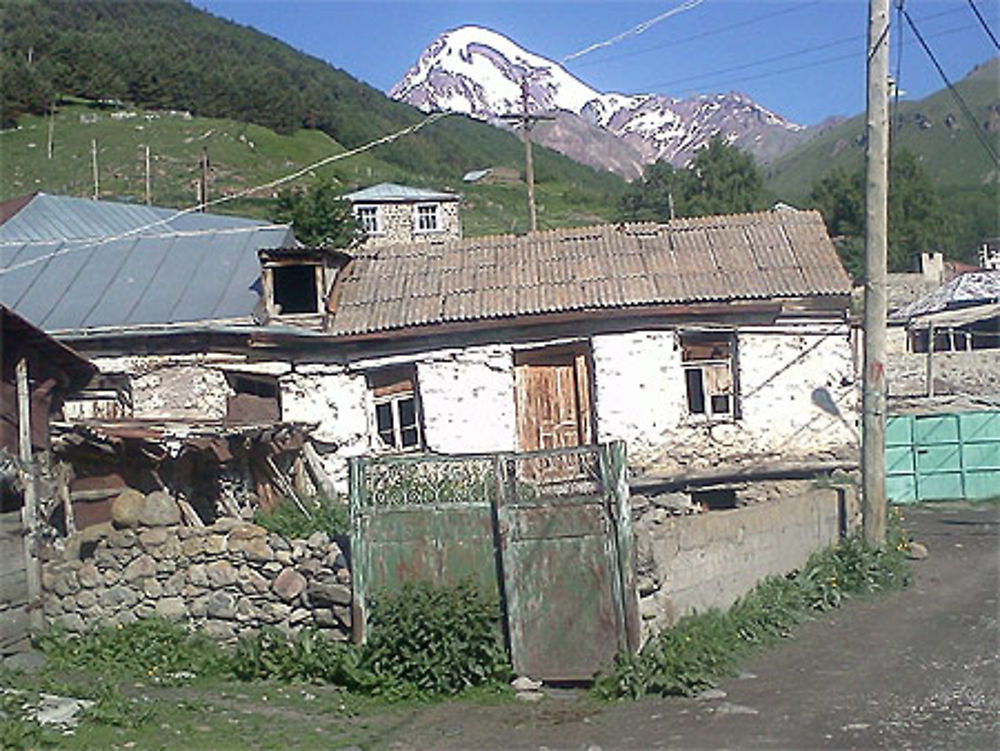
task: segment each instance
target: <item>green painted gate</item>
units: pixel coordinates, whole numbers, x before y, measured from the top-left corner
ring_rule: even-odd
[[[374,593],[416,580],[448,585],[471,577],[487,592],[496,592],[504,606],[506,634],[516,672],[545,680],[588,680],[620,651],[637,648],[638,626],[624,443],[523,453],[468,456],[361,457],[351,462],[352,559],[356,637],[363,640],[367,605]]]
[[[898,503],[910,503],[924,500],[979,499],[1000,496],[1000,411],[976,411],[959,413],[889,416],[886,426],[886,493],[889,500]]]

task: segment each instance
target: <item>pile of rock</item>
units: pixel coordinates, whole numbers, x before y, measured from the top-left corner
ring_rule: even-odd
[[[47,619],[73,632],[84,632],[100,626],[155,616],[190,624],[214,638],[229,641],[268,625],[292,634],[305,626],[319,628],[333,638],[346,639],[351,631],[351,579],[346,560],[338,544],[321,531],[305,539],[288,540],[257,525],[239,519],[224,518],[207,527],[182,527],[179,506],[165,493],[143,494],[128,490],[112,503],[112,522],[90,527],[70,537],[63,553],[43,565],[43,605]]]

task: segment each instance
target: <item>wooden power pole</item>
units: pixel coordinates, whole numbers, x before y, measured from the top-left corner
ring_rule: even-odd
[[[100,192],[99,183],[99,173],[98,162],[97,143],[97,139],[92,139],[91,148],[93,183],[93,200],[98,200]]]
[[[867,57],[867,119],[865,273],[862,448],[863,500],[862,505],[864,538],[871,546],[884,546],[886,521],[885,462],[886,379],[885,372],[887,301],[886,286],[887,264],[888,176],[889,131],[888,127],[889,79],[889,0],[869,0],[869,15]]]
[[[147,143],[144,148],[144,156],[145,174],[144,195],[145,205],[152,205],[151,187],[151,166],[150,147]]]
[[[520,123],[525,150],[525,176],[527,187],[529,222],[529,230],[533,232],[537,230],[537,220],[534,191],[534,181],[532,143],[530,137],[530,131],[535,122],[542,120],[553,120],[553,116],[543,115],[529,115],[529,80],[527,74],[521,80],[522,102],[522,110],[520,114],[504,116],[502,119]]]

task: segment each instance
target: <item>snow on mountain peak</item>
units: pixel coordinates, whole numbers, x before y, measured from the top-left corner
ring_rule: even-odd
[[[406,102],[426,112],[445,111],[466,114],[479,119],[492,120],[522,112],[522,82],[527,79],[530,112],[564,111],[580,117],[591,126],[609,132],[637,150],[647,162],[666,159],[680,166],[711,138],[718,135],[755,153],[771,156],[800,138],[803,128],[760,106],[743,93],[701,95],[682,100],[658,94],[637,94],[601,93],[588,86],[552,60],[526,50],[501,33],[470,24],[446,32],[437,37],[389,93],[392,98]]]

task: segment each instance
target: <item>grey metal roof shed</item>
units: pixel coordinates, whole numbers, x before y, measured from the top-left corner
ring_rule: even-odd
[[[259,300],[259,266],[257,250],[295,244],[290,226],[249,219],[203,213],[182,214],[170,209],[38,194],[0,226],[0,301],[47,332],[80,333],[95,330],[214,321],[248,320]]]

